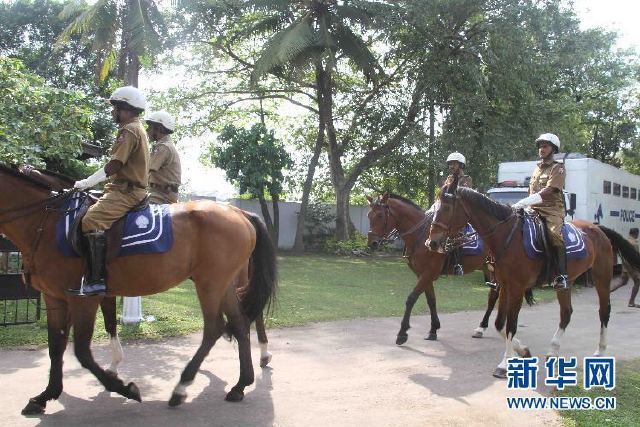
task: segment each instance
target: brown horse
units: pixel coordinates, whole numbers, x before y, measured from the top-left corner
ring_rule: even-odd
[[[404,240],[408,266],[418,278],[417,284],[407,298],[405,305],[405,311],[395,344],[402,345],[408,340],[407,332],[410,327],[410,318],[413,307],[421,294],[425,294],[431,317],[431,328],[425,340],[436,340],[440,323],[436,308],[436,298],[433,283],[442,274],[446,256],[438,252],[429,250],[424,244],[433,216],[432,212],[425,214],[422,208],[410,200],[400,196],[385,193],[375,200],[368,196],[370,210],[368,214],[369,221],[368,246],[374,249],[389,240],[390,236],[396,233]],[[498,291],[490,288],[487,309],[479,326],[474,330],[473,337],[481,338],[488,325],[489,318],[498,297]],[[462,264],[465,274],[485,268],[485,279],[487,275],[485,263],[487,253],[486,249],[481,255],[462,257]],[[452,266],[447,266],[448,274],[454,273]]]
[[[146,254],[115,258],[107,267],[109,290],[107,297],[148,295],[169,289],[189,277],[193,278],[203,314],[204,323],[203,340],[195,355],[185,368],[169,402],[171,406],[180,405],[186,398],[186,388],[193,380],[202,362],[218,338],[227,331],[239,342],[240,378],[225,397],[230,401],[242,401],[245,387],[254,381],[249,339],[249,321],[254,321],[273,297],[276,287],[276,269],[275,250],[262,220],[257,216],[233,207],[206,201],[170,205],[174,239],[172,248],[164,254]],[[85,298],[69,295],[65,290],[78,284],[83,272],[82,259],[62,256],[55,244],[55,225],[59,219],[63,201],[69,196],[67,192],[51,199],[49,187],[29,178],[10,168],[0,165],[0,229],[23,253],[24,269],[33,287],[43,292],[47,308],[51,367],[48,386],[42,393],[31,399],[23,410],[23,414],[38,414],[44,411],[47,401],[58,397],[62,391],[62,358],[67,343],[70,326],[74,328],[74,351],[81,365],[91,371],[109,391],[140,401],[139,389],[132,382],[127,385],[115,374],[105,372],[94,360],[90,348],[97,308],[102,298]],[[250,283],[237,293],[235,286],[240,277],[250,277]]]
[[[116,297],[104,297],[101,302],[100,305],[104,320],[106,332],[110,335],[110,343],[112,350],[112,363],[106,370],[117,374],[117,366],[123,361],[123,356],[122,347],[117,332],[117,320]],[[46,170],[37,169],[30,165],[23,165],[17,169],[27,176],[49,187],[52,191],[59,192],[65,191],[73,187],[74,180],[62,174]],[[264,314],[261,312],[255,320],[256,332],[258,339],[261,352],[260,363],[260,367],[265,367],[270,363],[272,356],[268,349],[268,342],[264,320]],[[249,277],[239,277],[236,283],[239,288],[246,286],[249,282]],[[243,269],[243,272],[248,271],[248,269]]]
[[[494,372],[495,377],[506,378],[507,359],[518,354],[523,357],[530,357],[530,351],[515,338],[518,316],[525,290],[534,285],[543,267],[543,260],[531,260],[525,253],[521,228],[522,219],[511,207],[494,201],[470,189],[458,187],[455,181],[449,188],[444,188],[440,198],[440,204],[430,228],[429,243],[432,249],[442,248],[451,230],[456,230],[468,222],[472,224],[494,255],[496,263],[496,277],[501,286],[500,297],[495,325],[505,339],[506,349],[502,360]],[[622,236],[605,227],[578,220],[572,223],[583,232],[587,250],[586,258],[568,260],[568,282],[571,287],[577,277],[589,269],[599,298],[600,337],[596,356],[604,354],[607,346],[607,330],[610,313],[609,287],[613,272],[613,249],[618,250],[621,256],[636,268],[640,268],[640,256]],[[558,356],[561,338],[570,320],[572,311],[570,290],[557,290],[557,297],[560,307],[560,321],[546,356]]]

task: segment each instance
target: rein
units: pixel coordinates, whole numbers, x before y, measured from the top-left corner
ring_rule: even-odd
[[[516,220],[520,217],[517,214],[513,213],[506,218],[493,225],[487,233],[481,233],[477,230],[471,233],[456,237],[450,236],[451,232],[450,226],[439,222],[433,222],[432,224],[446,231],[446,239],[443,248],[446,252],[459,248],[467,242],[473,240],[477,235],[485,241],[490,237],[494,235],[502,225],[507,223],[515,218]],[[494,256],[496,260],[501,257],[502,253],[508,246],[510,244],[519,221],[515,221],[503,246],[501,253]],[[451,194],[446,196],[454,198],[451,217],[454,217],[457,203],[459,196],[456,194]],[[466,205],[462,202],[462,207],[468,219],[472,217]]]
[[[404,232],[400,233],[398,229],[395,227],[387,233],[381,236],[374,234],[375,236],[380,238],[380,245],[387,244],[393,242],[399,238],[403,238],[409,236],[415,232],[419,229],[429,220],[429,216],[425,214],[424,218],[420,221],[414,225],[408,230]],[[393,217],[397,224],[397,219],[392,213],[390,208],[388,204],[383,204],[379,204],[384,207],[386,215],[385,216],[385,220],[383,230],[386,230],[387,228],[389,217]]]
[[[23,263],[23,270],[22,277],[25,284],[30,285],[30,278],[33,271],[32,265],[44,231],[47,220],[51,212],[56,211],[61,211],[56,206],[71,198],[75,194],[77,190],[73,189],[69,191],[60,193],[46,199],[13,208],[4,209],[0,209],[0,215],[15,214],[8,219],[0,220],[0,225],[9,223],[28,216],[41,212],[43,213],[36,229],[36,234],[31,245],[31,249]]]

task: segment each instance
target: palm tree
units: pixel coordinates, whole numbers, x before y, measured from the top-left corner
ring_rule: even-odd
[[[73,0],[66,4],[60,15],[61,19],[75,18],[66,28],[56,41],[58,46],[66,44],[75,33],[81,35],[84,43],[90,46],[97,56],[96,77],[99,82],[104,81],[112,70],[115,70],[115,77],[130,85],[138,87],[138,77],[141,66],[141,57],[153,54],[160,50],[165,27],[162,16],[154,0],[99,0],[90,6],[85,0]]]
[[[318,137],[303,189],[303,197],[296,237],[296,249],[301,249],[305,214],[314,173],[320,152],[326,141],[331,171],[332,183],[336,192],[337,206],[336,237],[340,240],[349,239],[349,191],[345,191],[345,175],[340,158],[333,118],[333,94],[335,90],[334,76],[338,56],[346,58],[363,73],[367,80],[375,83],[384,74],[375,57],[362,38],[352,30],[351,25],[364,26],[372,22],[374,12],[385,6],[380,3],[363,1],[307,0],[288,1],[280,0],[256,0],[252,2],[253,11],[265,11],[266,17],[255,24],[250,31],[256,33],[274,32],[259,55],[252,72],[251,80],[254,85],[268,73],[284,77],[311,69],[314,75],[319,115]]]

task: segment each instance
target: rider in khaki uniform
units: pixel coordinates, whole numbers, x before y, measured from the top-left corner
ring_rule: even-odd
[[[448,169],[450,174],[445,181],[443,185],[449,185],[453,183],[455,176],[459,177],[458,178],[458,187],[464,187],[473,188],[473,182],[471,177],[464,174],[464,170],[466,166],[466,161],[465,156],[458,152],[453,152],[448,156],[446,161]]]
[[[554,134],[546,133],[541,135],[536,141],[541,162],[538,163],[530,180],[529,195],[512,206],[518,209],[529,206],[544,218],[557,261],[558,273],[553,286],[557,289],[567,289],[567,275],[565,243],[561,232],[565,214],[563,190],[565,183],[566,173],[564,165],[554,160],[554,154],[560,150],[560,139]]]
[[[109,100],[112,106],[112,118],[119,126],[117,137],[111,149],[109,162],[88,178],[75,182],[74,188],[82,191],[92,187],[109,178],[109,182],[104,186],[104,194],[88,211],[82,220],[82,231],[89,242],[89,272],[79,289],[73,289],[69,291],[79,295],[102,295],[107,291],[104,281],[106,246],[105,231],[146,197],[146,188],[148,184],[149,150],[147,135],[138,116],[146,109],[146,102],[143,93],[135,87],[127,86],[115,90]]]
[[[165,204],[176,203],[178,200],[178,192],[181,181],[181,167],[179,155],[170,136],[175,130],[175,120],[172,115],[165,111],[160,111],[150,114],[146,121],[149,126],[148,131],[149,139],[153,142],[150,161],[149,169],[150,203],[159,204]]]
[[[453,152],[447,157],[446,161],[449,172],[450,173],[442,186],[448,185],[452,184],[455,178],[458,177],[458,186],[472,188],[473,186],[473,182],[471,177],[463,173],[466,166],[466,158],[460,152]],[[463,275],[464,271],[461,262],[462,255],[461,254],[461,248],[457,248],[452,251],[454,275]],[[432,207],[432,210],[435,206],[435,203]]]

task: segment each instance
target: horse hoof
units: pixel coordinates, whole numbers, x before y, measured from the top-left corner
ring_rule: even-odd
[[[44,414],[46,406],[39,403],[33,399],[30,399],[28,403],[23,409],[21,412],[22,415],[27,416],[40,415]]]
[[[263,368],[267,367],[270,362],[272,358],[272,355],[270,354],[266,355],[268,356],[261,357],[260,362],[260,367]]]
[[[226,395],[225,400],[229,402],[239,402],[243,400],[244,396],[244,393],[245,392],[233,389]]]
[[[437,333],[435,332],[430,332],[425,338],[425,340],[436,341],[437,339]]]
[[[123,396],[141,403],[141,397],[139,389],[135,383],[131,382],[126,386]]]
[[[183,394],[179,394],[173,393],[168,403],[169,407],[176,407],[182,404],[186,399],[186,394],[182,395]]]
[[[483,332],[481,331],[477,331],[472,334],[472,338],[483,338]]]
[[[493,376],[500,379],[506,379],[507,375],[507,373],[506,369],[502,368],[496,368],[494,371]]]
[[[407,342],[408,338],[408,335],[404,334],[405,335],[398,335],[396,340],[396,344],[399,345],[401,345]]]
[[[520,357],[527,358],[531,358],[532,356],[532,355],[528,347],[524,347],[524,348]]]

